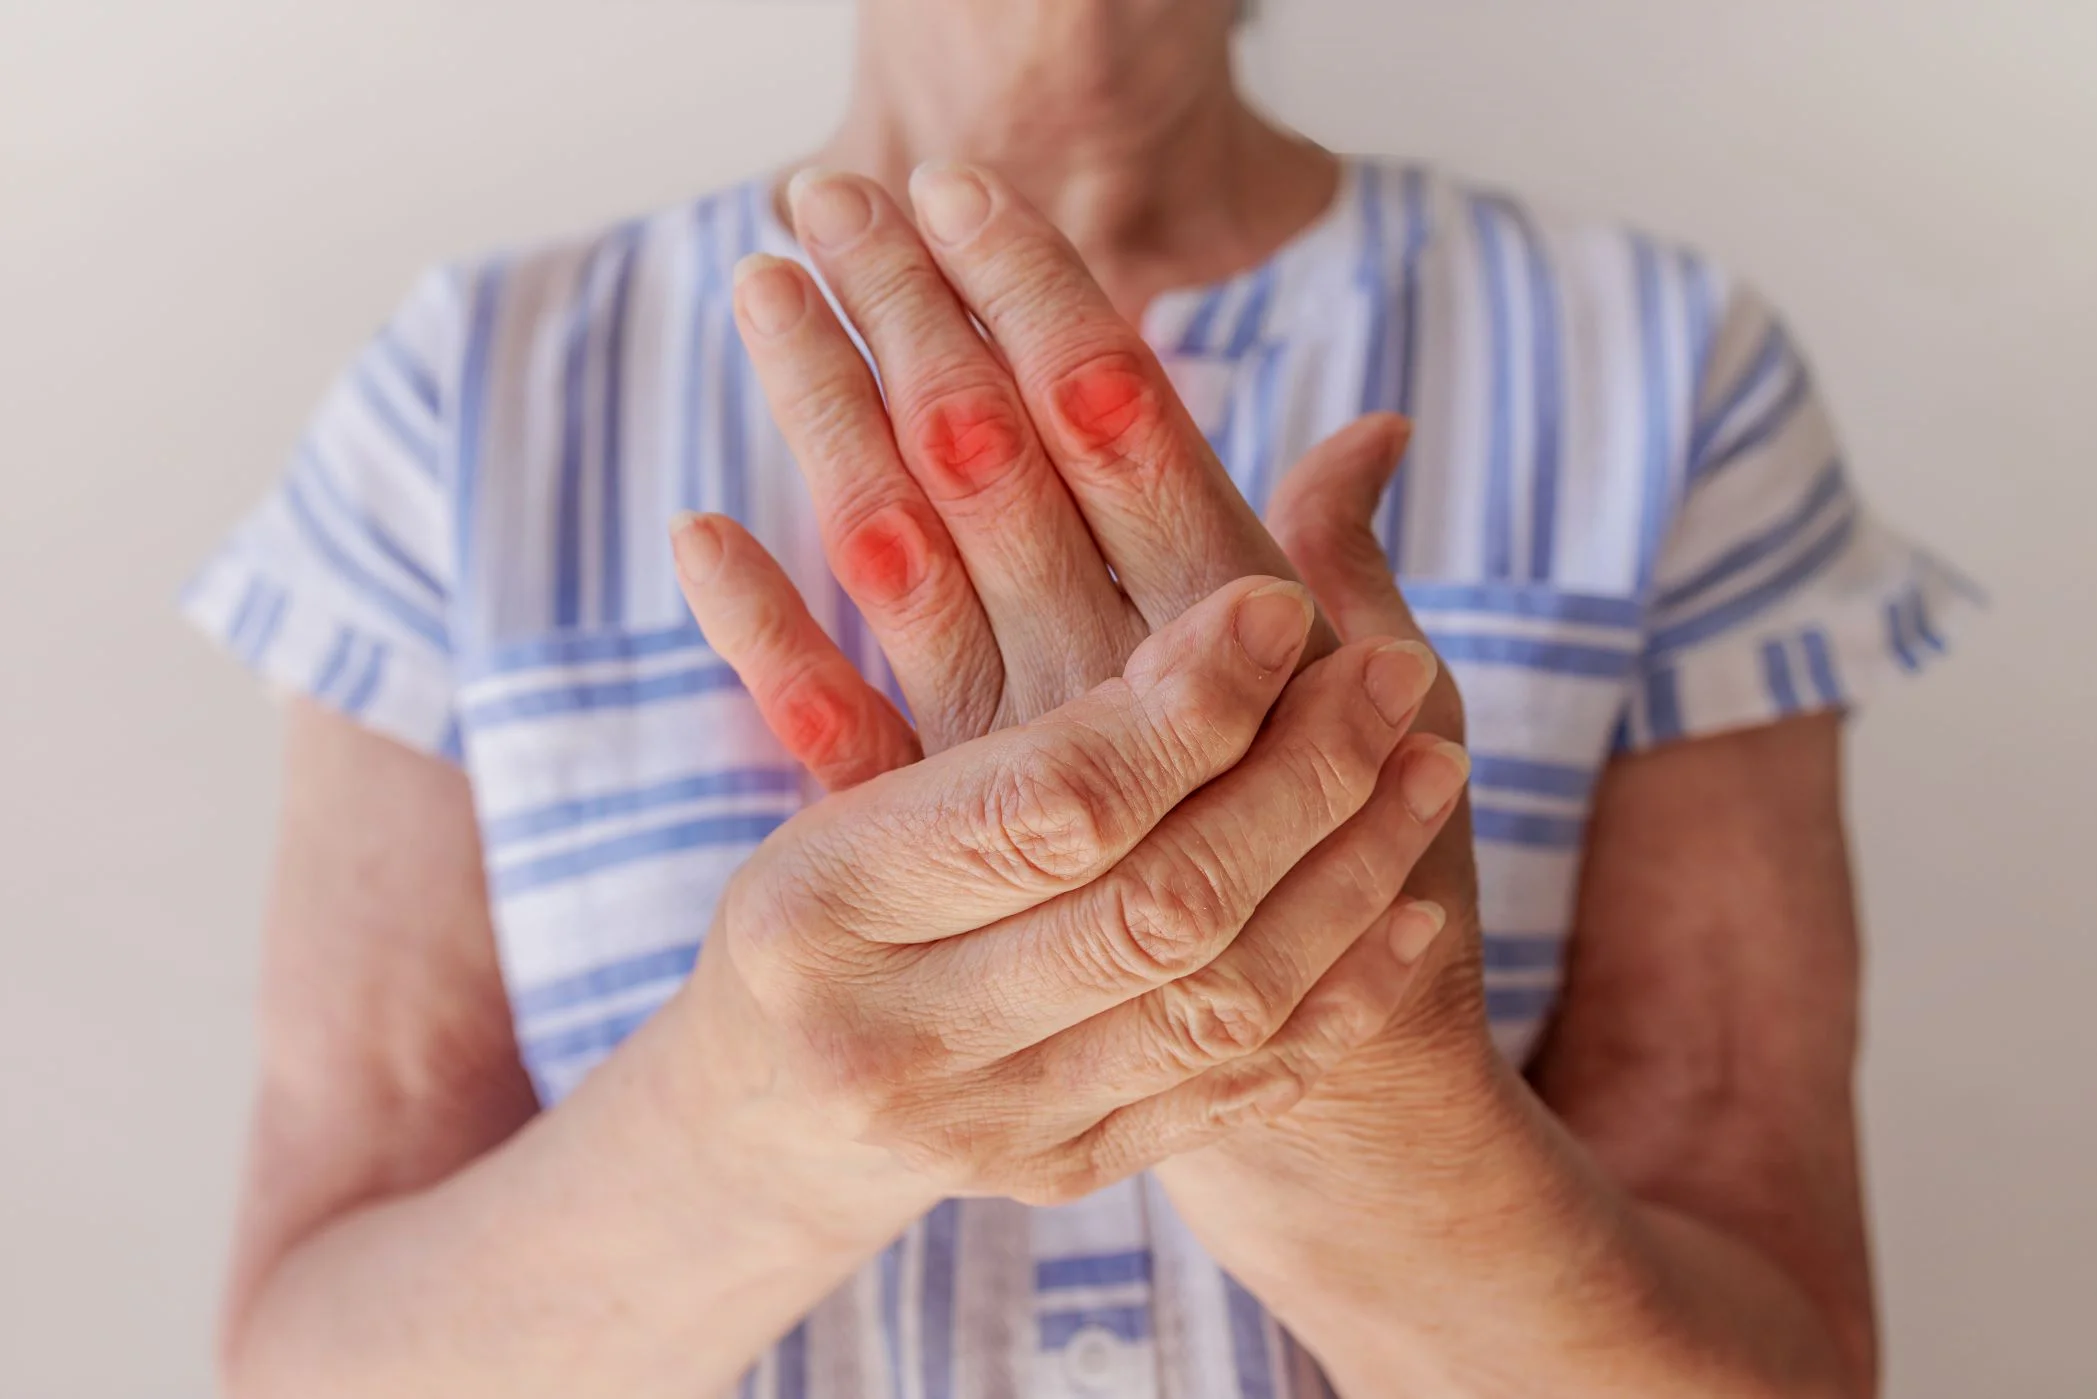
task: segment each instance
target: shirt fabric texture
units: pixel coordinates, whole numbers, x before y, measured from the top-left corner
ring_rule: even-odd
[[[425,277],[327,395],[282,482],[189,587],[185,612],[262,676],[466,769],[477,805],[500,956],[523,1058],[544,1104],[556,1103],[665,999],[690,970],[724,880],[768,833],[817,794],[688,617],[674,575],[665,527],[684,508],[733,514],[776,555],[849,656],[891,692],[894,678],[825,563],[807,490],[764,403],[731,319],[731,268],[753,250],[801,258],[761,179],[592,235],[441,268]],[[1305,449],[1361,412],[1390,408],[1415,420],[1413,445],[1374,519],[1396,577],[1467,701],[1490,1020],[1501,1051],[1518,1060],[1533,1047],[1557,996],[1591,792],[1611,755],[1856,702],[1935,657],[1971,586],[1878,524],[1853,495],[1830,421],[1797,345],[1757,295],[1696,254],[1615,225],[1562,218],[1419,166],[1351,159],[1332,208],[1256,270],[1156,301],[1143,327],[1239,488],[1258,507]],[[741,1384],[750,1399],[1306,1399],[1331,1393],[1309,1356],[1196,1244],[1152,1180],[1141,1176],[1065,1207],[950,1199],[917,1222],[779,1341]]]

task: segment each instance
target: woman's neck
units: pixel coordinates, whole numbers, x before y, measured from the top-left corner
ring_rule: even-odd
[[[857,79],[845,122],[814,163],[870,175],[901,195],[911,170],[924,159],[963,159],[996,167],[1069,236],[1117,305],[1133,317],[1161,290],[1220,279],[1259,262],[1320,213],[1335,194],[1338,163],[1320,148],[1265,121],[1242,101],[1232,77],[1227,0],[862,0]]]

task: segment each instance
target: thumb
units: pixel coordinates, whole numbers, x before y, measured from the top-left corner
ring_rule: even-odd
[[[1397,414],[1377,413],[1361,417],[1314,446],[1279,481],[1266,515],[1269,529],[1346,640],[1380,634],[1416,638],[1420,633],[1400,594],[1373,524],[1376,507],[1410,441],[1411,423]]]

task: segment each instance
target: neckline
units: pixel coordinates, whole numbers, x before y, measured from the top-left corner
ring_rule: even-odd
[[[1360,155],[1338,154],[1336,189],[1324,209],[1284,240],[1262,260],[1219,280],[1169,289],[1156,295],[1144,310],[1139,329],[1147,341],[1163,355],[1232,359],[1270,337],[1281,299],[1272,295],[1277,284],[1289,283],[1289,302],[1301,304],[1317,271],[1346,265],[1341,254],[1354,228],[1365,182]],[[768,171],[749,182],[746,195],[753,210],[758,250],[810,266],[808,256],[778,214],[774,198],[778,172]],[[1208,337],[1189,334],[1202,329],[1205,311],[1209,319],[1220,317],[1226,310],[1235,311],[1236,325],[1221,348],[1203,343]]]

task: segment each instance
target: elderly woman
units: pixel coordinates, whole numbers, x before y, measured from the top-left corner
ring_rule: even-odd
[[[1865,1395],[1876,1367],[1852,1097],[1859,971],[1838,798],[1839,712],[1935,650],[1953,579],[1862,513],[1797,350],[1755,296],[1696,255],[1617,227],[1562,221],[1414,165],[1333,156],[1254,114],[1232,85],[1226,0],[862,0],[859,80],[843,129],[808,165],[582,239],[447,268],[426,278],[325,403],[287,481],[194,585],[189,610],[295,701],[263,1000],[263,1076],[223,1353],[238,1395],[893,1396]]]

